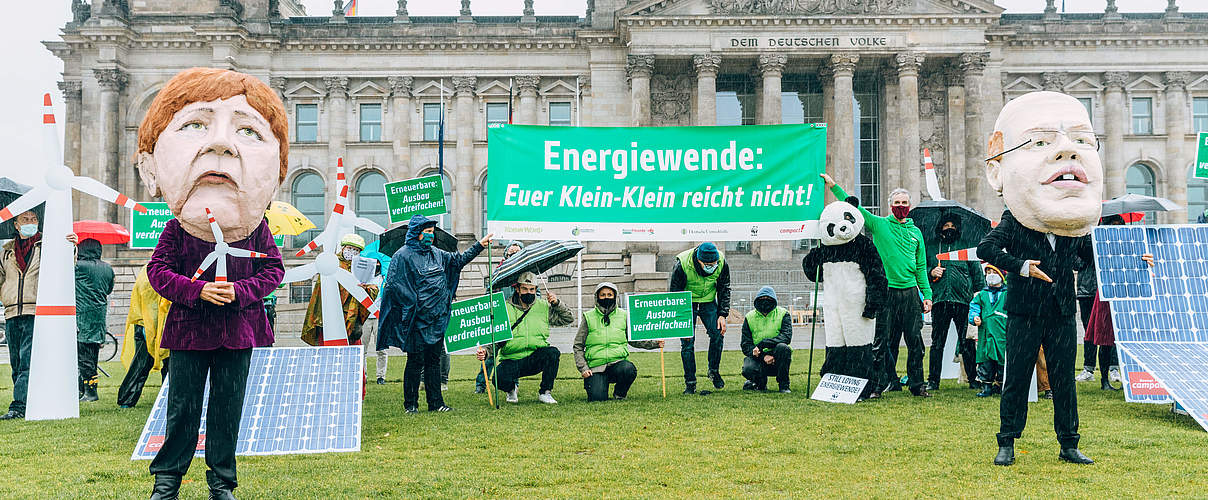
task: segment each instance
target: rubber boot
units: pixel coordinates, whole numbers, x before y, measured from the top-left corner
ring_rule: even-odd
[[[99,399],[97,392],[97,378],[93,378],[84,382],[83,393],[79,400],[82,402],[89,402],[98,401]]]
[[[209,500],[237,500],[232,491],[232,487],[223,480],[217,476],[212,471],[206,470],[206,476],[207,484],[209,487]]]
[[[156,474],[155,479],[150,500],[177,500],[182,477],[178,476],[165,474]]]

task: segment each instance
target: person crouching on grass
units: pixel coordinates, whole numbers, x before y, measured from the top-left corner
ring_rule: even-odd
[[[596,306],[585,312],[573,345],[575,363],[584,380],[584,386],[589,401],[603,401],[608,399],[608,384],[615,384],[613,397],[618,400],[624,400],[637,375],[637,369],[628,359],[628,346],[644,349],[661,349],[665,341],[627,341],[629,311],[617,306],[617,286],[610,282],[602,282],[595,289]]]
[[[790,370],[792,350],[789,345],[792,337],[792,320],[786,309],[777,306],[777,298],[773,288],[765,285],[759,291],[753,302],[755,308],[746,315],[743,325],[740,346],[745,357],[742,366],[742,374],[747,380],[744,385],[743,390],[766,390],[768,375],[775,375],[780,393],[790,393]]]
[[[518,403],[517,383],[520,377],[541,374],[538,399],[542,403],[557,404],[551,393],[558,370],[560,353],[558,348],[549,345],[550,326],[566,326],[573,322],[572,312],[551,292],[547,291],[543,300],[538,300],[534,273],[526,272],[519,276],[512,298],[506,301],[505,305],[513,336],[511,340],[499,342],[486,348],[479,347],[476,353],[478,360],[483,361],[494,354],[499,356],[498,366],[495,372],[497,389],[506,393],[506,402]]]

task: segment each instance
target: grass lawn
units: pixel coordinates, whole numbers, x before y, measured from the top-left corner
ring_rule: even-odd
[[[1049,400],[1031,404],[1030,425],[1017,445],[1017,465],[993,467],[999,398],[976,398],[971,390],[946,381],[933,399],[923,400],[898,391],[881,400],[850,406],[809,401],[805,387],[806,354],[796,353],[792,394],[741,392],[740,353],[726,351],[722,368],[728,387],[709,396],[683,396],[678,354],[667,354],[668,398],[660,397],[658,353],[636,352],[632,357],[640,373],[627,401],[588,404],[570,354],[562,356],[560,379],[553,393],[561,403],[551,407],[536,402],[537,379],[522,378],[520,404],[489,408],[485,395],[472,395],[475,360],[455,355],[447,402],[457,410],[451,413],[402,414],[402,358],[392,358],[387,385],[370,385],[365,407],[362,452],[239,458],[240,498],[372,498],[461,497],[594,498],[641,497],[983,497],[1092,498],[1208,495],[1208,435],[1190,418],[1172,415],[1166,405],[1126,404],[1119,392],[1101,392],[1098,382],[1079,383],[1082,449],[1098,462],[1091,467],[1059,463]],[[123,369],[118,362],[103,365],[115,378],[101,378],[101,402],[82,404],[81,419],[59,422],[0,422],[0,498],[147,498],[151,483],[147,462],[129,460],[160,383],[155,373],[136,410],[119,410],[114,402]],[[196,459],[182,489],[182,498],[205,498],[204,459]],[[12,388],[7,365],[0,368],[0,393],[7,402]],[[823,357],[819,350],[814,359],[816,371]],[[703,375],[705,353],[698,353]]]

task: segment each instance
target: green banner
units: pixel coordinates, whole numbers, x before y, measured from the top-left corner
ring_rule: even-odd
[[[512,335],[502,291],[490,295],[454,302],[451,306],[451,317],[445,333],[445,344],[448,352],[455,352],[480,346],[511,339]],[[492,339],[492,328],[494,332]]]
[[[423,177],[392,182],[384,185],[390,223],[406,222],[415,214],[429,216],[447,213],[447,209],[442,179],[439,174]]]
[[[1197,141],[1195,168],[1195,172],[1194,177],[1199,178],[1208,179],[1208,132],[1202,132],[1198,134]]]
[[[154,249],[168,221],[174,218],[166,202],[142,202],[141,204],[147,209],[147,213],[132,212],[130,232],[131,238],[129,245],[131,249]]]
[[[816,235],[816,222],[825,202],[821,174],[825,167],[826,127],[822,124],[712,127],[558,127],[510,125],[488,131],[488,230],[503,239],[574,239],[592,241],[796,240]]]
[[[694,319],[692,313],[691,292],[675,292],[636,294],[627,295],[629,318],[629,340],[635,341],[694,337]]]

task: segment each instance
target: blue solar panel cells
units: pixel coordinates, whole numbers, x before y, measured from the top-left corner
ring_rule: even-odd
[[[1140,256],[1150,252],[1145,229],[1139,226],[1099,226],[1094,229],[1093,235],[1096,266],[1100,297],[1104,300],[1115,300],[1153,297],[1154,292],[1150,270]]]

